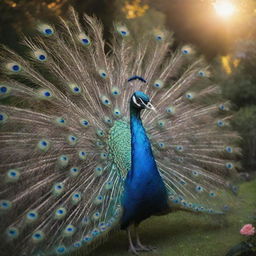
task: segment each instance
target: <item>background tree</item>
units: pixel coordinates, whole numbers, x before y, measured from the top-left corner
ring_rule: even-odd
[[[242,137],[240,144],[242,149],[243,156],[242,159],[243,167],[245,171],[256,170],[256,72],[255,74],[256,66],[256,43],[253,41],[248,39],[239,43],[233,56],[239,56],[239,60],[240,62],[238,67],[232,70],[232,74],[228,75],[223,74],[221,78],[222,83],[223,93],[226,98],[230,99],[233,104],[233,110],[236,111],[235,118],[233,122],[234,128],[239,132]]]

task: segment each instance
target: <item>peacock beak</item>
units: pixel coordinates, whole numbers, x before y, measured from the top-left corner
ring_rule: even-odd
[[[149,102],[144,106],[148,109],[150,110],[154,110],[152,111],[156,112],[156,110],[154,106]]]

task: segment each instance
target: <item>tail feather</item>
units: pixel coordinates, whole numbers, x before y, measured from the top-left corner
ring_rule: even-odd
[[[227,184],[225,180],[235,170],[235,164],[231,159],[240,151],[234,146],[237,135],[229,131],[228,126],[230,115],[227,102],[222,103],[218,95],[219,89],[208,80],[209,72],[202,59],[193,61],[193,49],[189,46],[185,46],[175,51],[170,51],[171,37],[169,32],[156,30],[143,35],[135,35],[122,24],[115,24],[110,50],[106,55],[102,24],[97,19],[84,15],[85,27],[80,24],[76,13],[71,9],[69,22],[63,19],[55,26],[41,23],[37,28],[39,35],[23,39],[28,51],[26,59],[5,47],[0,53],[1,69],[3,76],[0,85],[0,126],[1,160],[0,219],[0,229],[5,243],[1,244],[0,248],[4,255],[57,255],[72,251],[84,245],[89,251],[102,242],[108,232],[117,228],[122,214],[122,194],[124,181],[131,164],[131,137],[128,117],[129,115],[128,102],[135,90],[142,90],[149,95],[157,109],[157,114],[145,112],[142,117],[152,143],[159,170],[164,181],[170,198],[170,208],[175,210],[179,206],[196,211],[219,213]],[[141,79],[128,79],[138,75]]]

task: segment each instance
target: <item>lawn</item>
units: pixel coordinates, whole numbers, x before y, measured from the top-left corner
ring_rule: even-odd
[[[167,256],[224,256],[229,248],[243,240],[243,236],[238,233],[240,229],[244,224],[253,222],[253,215],[256,216],[256,180],[244,183],[240,187],[240,191],[237,199],[239,203],[224,217],[215,216],[195,215],[185,212],[178,212],[162,217],[154,217],[142,223],[140,231],[142,240],[144,244],[149,244],[157,247],[156,252],[146,253],[140,253],[144,256],[157,256],[155,255]],[[125,232],[119,232],[114,235],[104,244],[92,252],[90,256],[127,256],[131,254],[127,252],[128,243]],[[79,256],[83,255],[81,250]]]

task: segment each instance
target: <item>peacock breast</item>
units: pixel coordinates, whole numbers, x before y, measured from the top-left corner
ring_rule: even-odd
[[[120,172],[122,177],[126,177],[126,176],[128,172],[131,168],[131,138],[130,125],[128,122],[122,121],[115,121],[113,126],[112,127],[109,132],[108,140],[109,152],[116,166],[118,171]]]

